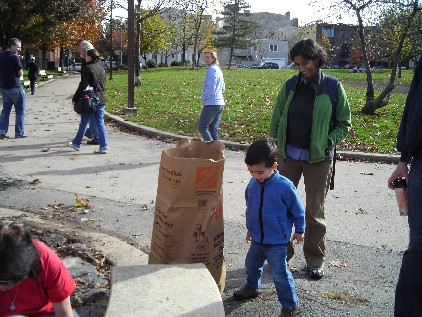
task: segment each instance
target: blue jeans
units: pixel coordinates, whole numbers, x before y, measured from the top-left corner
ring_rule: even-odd
[[[422,316],[422,271],[421,267],[422,263],[422,149],[420,149],[418,154],[413,158],[409,174],[408,183],[408,211],[409,235],[409,244],[408,249],[404,252],[398,281],[396,289],[395,300],[395,307],[394,316],[399,317],[411,317]]]
[[[213,141],[219,139],[218,133],[222,114],[224,109],[224,105],[204,105],[200,116],[198,124],[198,128],[201,134],[204,141]]]
[[[99,104],[95,109],[94,113],[90,114],[81,114],[81,120],[78,131],[75,137],[72,142],[75,145],[79,147],[81,143],[84,136],[87,125],[92,115],[94,117],[96,126],[98,130],[99,139],[98,140],[100,144],[100,150],[108,150],[105,125],[104,122],[104,116],[105,104]]]
[[[99,139],[99,134],[96,123],[95,116],[94,114],[91,114],[91,116],[89,120],[89,126],[86,130],[84,135],[91,139],[98,141]]]
[[[2,94],[3,100],[3,109],[0,116],[0,134],[7,134],[9,125],[9,119],[12,107],[14,104],[16,114],[15,125],[15,137],[19,137],[24,135],[24,120],[26,108],[25,97],[25,93],[22,87],[15,87],[10,89],[6,89],[0,88]]]
[[[247,281],[246,285],[251,288],[258,289],[261,285],[261,278],[263,271],[263,267],[265,260],[267,260],[273,279],[276,289],[279,301],[284,308],[288,308],[296,306],[298,304],[299,300],[295,290],[295,286],[291,272],[287,268],[286,255],[287,245],[270,245],[257,243],[252,241],[246,257],[245,263],[247,276]]]

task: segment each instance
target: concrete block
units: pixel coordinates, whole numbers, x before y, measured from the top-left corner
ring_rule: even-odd
[[[224,317],[225,313],[221,296],[214,280],[204,264],[176,264],[170,265],[158,264],[154,265],[116,266],[112,268],[111,279],[111,293],[109,303],[107,308],[106,317],[137,317],[141,316],[156,317],[191,317],[195,316],[206,317]]]

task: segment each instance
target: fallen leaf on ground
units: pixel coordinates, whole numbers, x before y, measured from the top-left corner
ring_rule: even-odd
[[[340,268],[345,267],[347,267],[347,264],[346,263],[339,260],[333,260],[335,261],[331,261],[330,264],[332,266]]]
[[[375,175],[371,172],[362,172],[359,174],[366,175]]]
[[[47,152],[51,149],[49,148],[43,148],[42,147],[41,152]]]
[[[76,194],[74,194],[75,203],[75,207],[80,207],[89,208],[89,199],[85,197],[81,197]]]
[[[37,184],[40,184],[41,183],[40,179],[35,179],[31,182],[29,183],[35,185]]]
[[[366,210],[362,208],[359,208],[357,209],[358,213],[363,214],[367,214],[367,211]]]

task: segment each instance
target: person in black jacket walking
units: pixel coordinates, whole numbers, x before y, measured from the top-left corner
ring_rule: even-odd
[[[38,66],[35,62],[35,57],[31,57],[30,60],[30,64],[29,62],[27,66],[28,72],[28,77],[30,81],[31,95],[34,95],[36,90],[36,82],[38,78],[39,71],[39,67]]]
[[[104,114],[106,99],[105,85],[106,77],[104,68],[98,64],[100,55],[95,49],[91,49],[86,52],[86,66],[82,69],[81,80],[77,89],[72,99],[72,103],[75,104],[84,91],[93,90],[99,99],[99,103],[95,108],[93,114],[81,114],[81,122],[77,133],[74,139],[68,145],[77,151],[80,151],[81,143],[85,133],[86,127],[92,115],[94,116],[99,135],[99,149],[95,151],[95,153],[106,154],[108,150],[105,125],[104,122]]]
[[[409,242],[408,248],[403,255],[402,264],[396,289],[394,315],[396,317],[413,317],[422,316],[422,303],[421,299],[422,289],[422,272],[421,268],[422,260],[422,55],[415,70],[414,75],[406,101],[397,138],[397,149],[401,154],[399,163],[388,180],[388,188],[393,189],[393,181],[401,177],[406,180],[408,188],[408,208]]]

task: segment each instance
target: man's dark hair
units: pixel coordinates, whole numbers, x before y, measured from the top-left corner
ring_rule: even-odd
[[[20,223],[14,223],[8,224],[4,223],[0,223],[0,280],[11,280],[20,281],[26,278],[31,278],[36,279],[40,273],[41,269],[41,262],[39,253],[33,243],[30,228]]]
[[[324,49],[317,43],[310,39],[306,39],[300,41],[296,43],[290,51],[290,57],[293,62],[295,57],[301,55],[305,59],[310,60],[314,60],[319,59],[317,65],[320,69],[326,60],[326,53]]]
[[[10,48],[11,46],[15,46],[19,43],[20,43],[22,42],[18,39],[16,38],[13,38],[9,39],[7,46],[7,48]]]
[[[264,163],[265,167],[269,167],[273,166],[274,162],[277,162],[277,158],[278,152],[275,140],[269,138],[265,138],[256,141],[251,144],[248,149],[246,153],[245,162],[248,165],[254,165]]]

